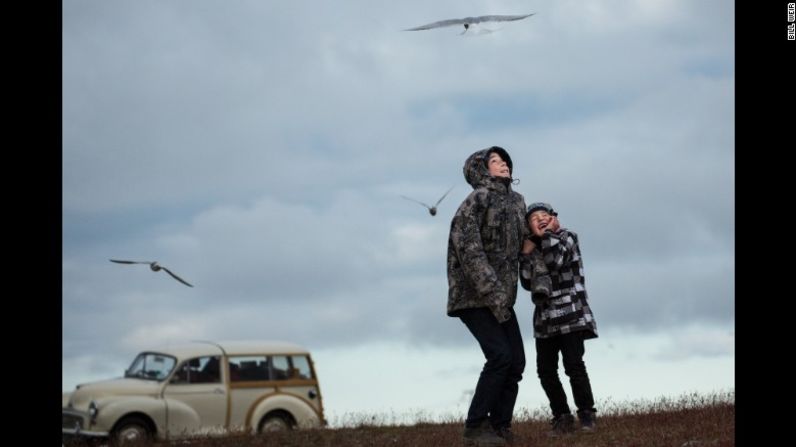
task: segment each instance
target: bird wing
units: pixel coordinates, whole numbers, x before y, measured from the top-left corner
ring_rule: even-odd
[[[526,18],[535,14],[535,13],[524,15],[489,15],[477,17],[472,19],[471,23],[493,22],[504,21],[513,21],[520,20]]]
[[[402,198],[415,202],[424,206],[427,208],[431,209],[431,206],[428,205],[424,203],[409,197],[402,195],[401,196]]]
[[[151,264],[151,262],[139,261],[118,260],[114,259],[110,259],[111,262],[123,264]]]
[[[184,280],[179,277],[168,269],[164,267],[161,266],[161,268],[174,278],[184,284],[190,287],[194,287],[193,286]]]
[[[464,24],[465,23],[471,23],[467,19],[451,19],[439,21],[424,25],[413,28],[406,29],[403,31],[409,31],[426,30],[434,28]]]
[[[440,203],[448,194],[454,187],[452,186],[437,202],[435,205],[435,207],[439,205]]]

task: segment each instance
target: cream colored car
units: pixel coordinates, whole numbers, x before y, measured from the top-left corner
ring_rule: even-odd
[[[298,345],[281,342],[239,342],[196,342],[180,345],[171,345],[139,353],[123,378],[80,384],[73,392],[64,394],[62,429],[65,442],[75,438],[94,437],[108,437],[120,443],[152,439],[170,440],[179,438],[239,432],[261,433],[267,431],[326,426],[319,385],[310,353]]]

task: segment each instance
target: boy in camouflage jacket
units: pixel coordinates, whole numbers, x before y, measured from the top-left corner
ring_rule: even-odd
[[[478,342],[486,360],[475,390],[465,423],[464,436],[465,445],[500,445],[514,438],[510,429],[518,388],[525,365],[524,347],[516,316],[513,309],[516,299],[520,251],[523,240],[531,235],[524,221],[525,202],[522,195],[511,189],[512,161],[505,149],[494,146],[476,152],[466,159],[463,171],[466,180],[474,189],[461,204],[451,222],[447,258],[447,268],[449,287],[447,315],[461,319]]]

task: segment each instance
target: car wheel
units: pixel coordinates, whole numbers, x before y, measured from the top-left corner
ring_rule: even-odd
[[[115,444],[121,446],[141,444],[149,441],[151,436],[150,430],[147,423],[140,417],[131,416],[119,422],[114,429],[113,433],[113,437]]]
[[[267,432],[284,431],[291,430],[292,426],[285,416],[279,415],[272,415],[264,418],[260,425],[259,430],[261,432]]]

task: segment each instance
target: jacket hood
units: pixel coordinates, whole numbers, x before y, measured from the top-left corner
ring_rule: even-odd
[[[499,153],[504,160],[508,164],[510,172],[512,171],[512,165],[511,160],[508,154],[504,149],[497,147],[491,147],[485,149],[479,150],[468,157],[464,164],[463,171],[465,179],[474,189],[480,187],[487,187],[492,184],[498,183],[505,183],[507,187],[511,180],[509,178],[507,182],[500,182],[502,178],[493,177],[488,173],[487,162],[490,153],[494,151]]]

